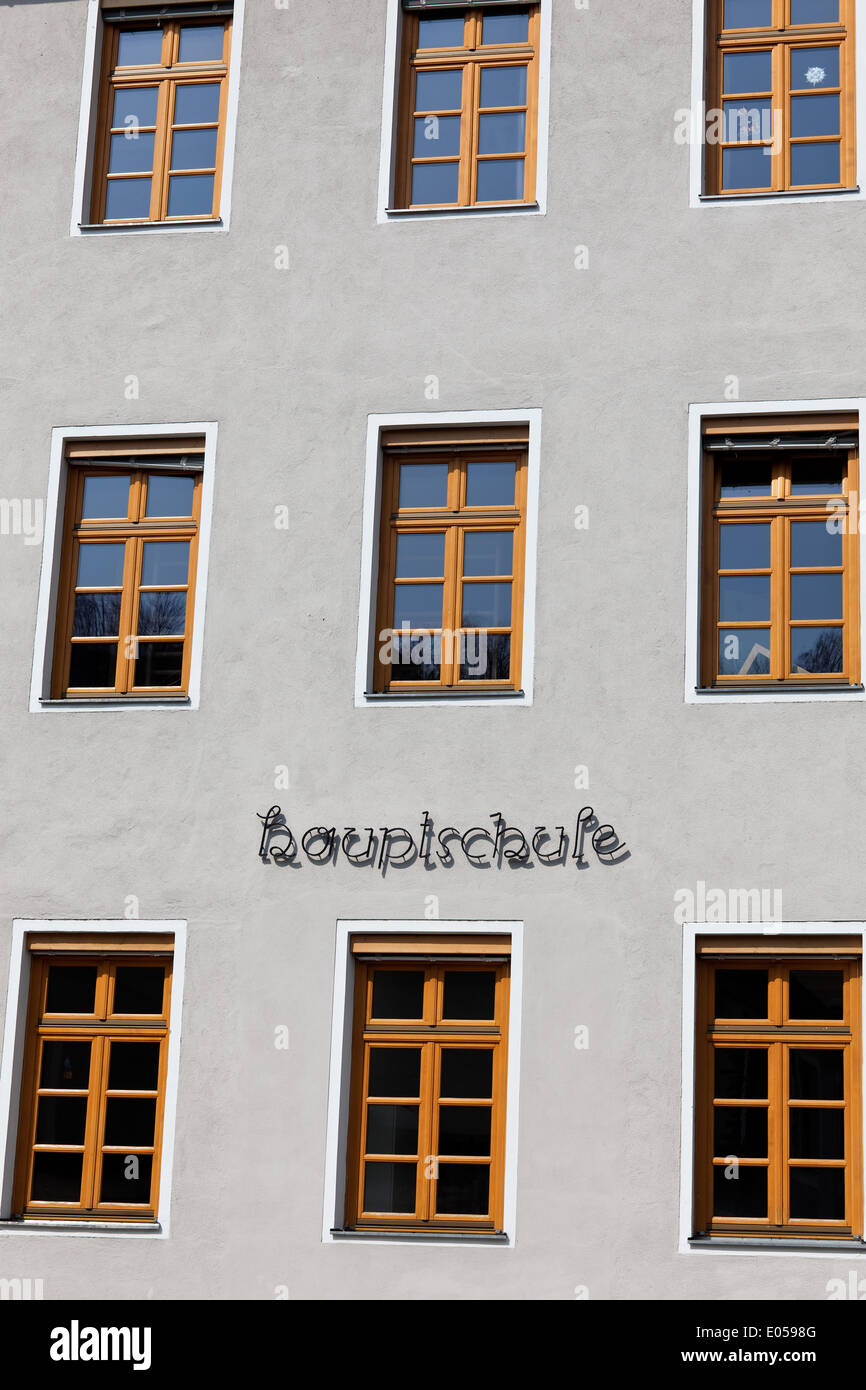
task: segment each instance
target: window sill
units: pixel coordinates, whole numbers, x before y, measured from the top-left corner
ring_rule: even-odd
[[[129,707],[134,708],[191,708],[191,698],[186,695],[157,695],[150,697],[110,696],[102,697],[39,698],[38,704],[42,708],[54,708],[71,709],[75,708],[94,709],[106,708],[117,709]]]
[[[741,193],[706,194],[698,194],[700,205],[735,204],[744,204],[752,202],[803,201],[831,198],[849,199],[862,197],[859,184],[851,187],[841,188],[828,188],[808,190],[772,190]]]
[[[85,236],[132,233],[137,234],[151,232],[207,230],[205,231],[225,230],[225,224],[221,218],[209,219],[176,219],[161,221],[149,221],[122,223],[87,224],[77,223],[78,234]]]
[[[512,700],[525,699],[525,690],[477,691],[461,689],[426,690],[391,692],[364,692],[364,701],[400,703],[415,700],[482,700],[498,702]]]
[[[697,697],[712,696],[748,696],[753,694],[758,696],[770,693],[781,698],[791,695],[806,695],[816,696],[827,693],[840,694],[862,695],[866,688],[861,684],[805,684],[797,685],[778,682],[762,685],[756,684],[747,688],[741,686],[731,687],[725,686],[703,687],[695,687],[695,693]]]
[[[509,1237],[505,1231],[462,1231],[458,1232],[373,1229],[365,1230],[331,1228],[330,1235],[335,1240],[353,1240],[402,1241],[426,1243],[433,1241],[482,1243],[486,1244],[509,1245]]]
[[[717,1249],[750,1251],[754,1250],[798,1253],[815,1250],[845,1252],[849,1254],[866,1254],[866,1240],[859,1237],[845,1240],[835,1239],[814,1239],[810,1240],[784,1237],[773,1238],[761,1237],[728,1237],[700,1236],[687,1239],[690,1250],[702,1250]]]
[[[70,1219],[7,1219],[0,1220],[0,1232],[14,1232],[28,1231],[57,1233],[92,1234],[154,1235],[162,1234],[162,1225],[157,1221],[145,1222],[89,1221]]]
[[[538,201],[529,203],[507,203],[478,206],[456,207],[452,206],[440,208],[430,207],[413,209],[407,208],[385,207],[383,218],[387,221],[395,221],[430,218],[437,219],[448,217],[481,217],[490,215],[517,214],[540,214],[542,210]]]

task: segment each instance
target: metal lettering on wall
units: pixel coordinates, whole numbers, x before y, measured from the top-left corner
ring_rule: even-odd
[[[265,813],[256,813],[262,825],[259,854],[264,862],[299,868],[305,859],[314,865],[336,864],[341,854],[350,865],[377,869],[384,875],[390,866],[405,868],[418,863],[428,870],[452,867],[461,853],[467,863],[480,868],[529,868],[535,864],[589,869],[588,851],[593,851],[599,863],[611,865],[623,862],[631,854],[612,825],[600,822],[591,805],[578,811],[573,836],[561,824],[550,830],[544,825],[534,826],[531,834],[509,823],[498,810],[490,813],[491,829],[479,824],[464,831],[450,824],[437,831],[434,821],[426,810],[416,833],[403,826],[362,827],[311,827],[296,835],[289,825],[280,806],[274,805]]]

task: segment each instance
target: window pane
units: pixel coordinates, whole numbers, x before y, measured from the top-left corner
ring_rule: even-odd
[[[525,148],[525,112],[481,115],[479,125],[479,143],[478,150],[480,154],[522,153]]]
[[[39,1097],[37,1115],[36,1144],[80,1145],[84,1143],[87,1112],[87,1100],[83,1098]]]
[[[156,1090],[158,1085],[160,1046],[158,1042],[140,1042],[112,1041],[110,1050],[109,1089],[118,1090]]]
[[[827,523],[820,521],[791,522],[791,564],[793,568],[808,567],[842,566],[842,537],[839,531],[828,529]]]
[[[527,9],[499,14],[483,14],[482,44],[528,43],[529,33],[529,15]]]
[[[202,130],[181,130],[174,133],[172,143],[171,169],[210,169],[216,165],[217,128],[210,128]]]
[[[733,94],[772,93],[771,52],[768,50],[759,52],[729,53],[724,54],[723,81],[724,92],[729,95]]]
[[[438,634],[423,633],[411,635],[398,633],[394,637],[391,645],[390,666],[390,680],[395,681],[439,681],[441,677],[440,653],[441,645]],[[388,660],[387,654],[383,659]]]
[[[769,523],[746,523],[744,524],[723,524],[720,528],[720,566],[721,570],[770,568],[770,539],[771,529]]]
[[[767,1049],[743,1048],[716,1048],[714,1058],[714,1096],[720,1099],[766,1099],[768,1083]]]
[[[421,1052],[419,1048],[393,1048],[373,1047],[370,1054],[368,1095],[376,1097],[419,1097]]]
[[[721,497],[735,497],[770,496],[772,471],[770,464],[747,462],[726,462],[721,465]]]
[[[397,537],[396,578],[419,577],[441,577],[444,573],[445,533],[431,534],[414,534],[402,533]]]
[[[116,967],[113,1013],[162,1015],[165,967],[161,966],[120,966]]]
[[[169,181],[168,216],[172,217],[212,215],[213,207],[214,176],[210,174],[194,174],[182,176],[172,176]]]
[[[146,1154],[126,1155],[122,1154],[103,1154],[102,1175],[100,1187],[100,1201],[105,1203],[148,1204],[150,1199],[153,1156]]]
[[[440,1155],[463,1156],[490,1156],[492,1111],[490,1107],[458,1106],[441,1105],[439,1109],[439,1134],[438,1151]]]
[[[156,1098],[126,1098],[108,1097],[106,1104],[106,1114],[104,1143],[109,1146],[122,1145],[133,1147],[150,1147],[154,1142],[156,1107]]]
[[[810,627],[806,628],[791,628],[791,673],[824,674],[840,673],[843,669],[843,629],[839,627],[833,628]]]
[[[139,687],[178,687],[182,686],[183,644],[179,642],[144,642],[139,644],[135,669],[134,686]]]
[[[365,1183],[363,1208],[365,1212],[400,1213],[414,1214],[416,1201],[416,1163],[371,1163],[365,1164]]]
[[[437,204],[456,203],[458,198],[459,167],[457,163],[445,163],[441,164],[413,164],[411,203],[416,204]]]
[[[417,1106],[382,1105],[367,1105],[366,1153],[371,1154],[385,1154],[418,1155],[418,1132],[419,1112]]]
[[[147,488],[146,517],[187,517],[191,515],[194,497],[195,481],[193,477],[183,477],[157,474],[148,476]]]
[[[800,1108],[789,1108],[790,1126],[790,1157],[795,1158],[826,1159],[844,1159],[844,1111],[840,1109]]]
[[[399,508],[436,507],[446,506],[447,492],[448,464],[402,464],[400,468]]]
[[[462,618],[462,625],[470,627],[509,627],[511,620],[511,591],[512,587],[510,583],[469,583],[463,585]]]
[[[713,1169],[714,1200],[712,1213],[717,1217],[767,1218],[767,1167],[740,1167],[734,1169],[737,1175],[725,1176],[731,1170],[729,1165],[725,1167],[717,1166]]]
[[[718,630],[718,662],[720,675],[764,676],[770,673],[770,628],[731,628]]]
[[[178,125],[187,125],[214,124],[218,122],[220,91],[220,83],[181,84],[176,88],[173,124]]]
[[[117,647],[116,643],[73,643],[71,650],[69,688],[114,688],[116,681]]]
[[[764,28],[772,26],[772,0],[725,0],[723,28],[728,29],[751,28]]]
[[[825,495],[841,494],[844,472],[844,464],[834,460],[794,461],[791,466],[791,495]]]
[[[463,571],[465,576],[500,575],[508,575],[512,574],[513,558],[513,532],[467,532],[464,537],[464,556]]]
[[[713,1154],[717,1157],[768,1157],[768,1112],[766,1108],[746,1107],[715,1107],[714,1112],[714,1133]]]
[[[77,594],[75,597],[72,636],[118,636],[121,601],[120,594]]]
[[[419,72],[416,79],[415,110],[421,112],[460,111],[462,104],[462,69],[443,70],[445,71]]]
[[[719,620],[724,622],[768,620],[771,615],[770,606],[771,580],[770,576],[722,576],[719,581]]]
[[[169,591],[167,592],[141,592],[139,601],[138,634],[150,636],[159,635],[183,635],[185,630],[185,619],[187,596],[185,592]]]
[[[110,149],[109,172],[115,173],[148,172],[152,170],[153,164],[155,134],[135,131],[134,133],[114,134],[110,137]]]
[[[526,104],[527,82],[527,67],[522,65],[516,66],[483,68],[481,74],[481,85],[480,108],[522,106]]]
[[[464,47],[464,19],[462,14],[454,17],[449,16],[438,18],[419,18],[418,31],[418,49],[457,47]]]
[[[467,463],[466,506],[514,505],[515,497],[516,463],[512,462],[495,462],[482,461]]]
[[[747,145],[724,149],[722,158],[723,168],[722,180],[724,189],[728,190],[769,188],[771,181],[771,161],[767,153],[769,146]]]
[[[380,1019],[420,1019],[423,1015],[424,971],[376,969],[373,976],[372,1003],[372,1017]]]
[[[49,970],[45,1009],[47,1013],[70,1014],[92,1014],[94,1010],[97,972],[96,966],[84,966],[52,965]]]
[[[453,971],[445,970],[444,977],[443,1019],[471,1019],[487,1020],[494,1018],[496,971]]]
[[[124,178],[122,179],[109,179],[107,184],[105,216],[106,220],[119,219],[145,219],[150,216],[151,182],[150,178]]]
[[[79,557],[76,584],[78,588],[103,587],[118,587],[122,586],[125,551],[125,543],[104,543],[82,544],[79,549]]]
[[[828,184],[840,183],[840,144],[836,142],[822,142],[791,146],[791,181],[793,185]]]
[[[441,627],[442,617],[443,586],[439,584],[398,584],[395,589],[393,625],[398,629],[405,622],[410,627],[422,628]]]
[[[143,544],[142,572],[141,583],[146,586],[159,584],[182,585],[187,583],[189,564],[189,541],[156,541]]]
[[[129,475],[116,475],[94,476],[85,477],[84,484],[82,511],[82,519],[101,518],[128,518],[129,483]]]
[[[135,129],[135,127],[152,127],[156,125],[158,90],[156,86],[136,88],[128,88],[116,91],[112,119],[112,129]]]
[[[839,0],[791,0],[791,25],[797,25],[819,23],[834,23],[839,21]]]
[[[122,67],[149,64],[161,65],[162,43],[163,36],[161,28],[140,30],[121,30],[118,36],[117,66]]]
[[[835,970],[812,971],[806,970],[791,970],[789,980],[789,1017],[793,1019],[843,1019],[843,972]]]
[[[31,1192],[31,1201],[68,1202],[78,1203],[80,1199],[83,1155],[79,1153],[40,1152],[34,1153]]]
[[[414,156],[418,158],[428,158],[460,155],[460,138],[461,116],[429,116],[415,117]]]
[[[843,1220],[845,1215],[844,1168],[789,1168],[790,1192],[790,1214],[792,1219]]]
[[[438,1166],[438,1176],[436,1198],[436,1214],[487,1215],[489,1207],[489,1165],[455,1164],[441,1162]]]
[[[224,25],[181,26],[178,62],[187,62],[221,60],[223,52]]]
[[[479,202],[519,200],[524,197],[524,160],[492,160],[478,161],[477,188],[476,197]]]
[[[506,680],[510,678],[510,654],[511,638],[509,634],[494,634],[483,632],[461,633],[462,651],[460,674],[460,680]]]
[[[796,96],[791,99],[791,136],[798,137],[840,134],[840,97],[835,94],[822,95]]]
[[[724,101],[724,141],[732,143],[752,143],[772,139],[772,117],[771,100],[754,98],[747,101],[740,99]]]
[[[761,969],[756,970],[736,969],[717,969],[715,973],[715,1017],[737,1019],[765,1019],[768,1015],[768,971]]]
[[[791,575],[791,616],[793,620],[843,618],[842,574],[838,574]]]
[[[52,1041],[43,1041],[39,1086],[48,1089],[87,1089],[89,1084],[91,1045],[89,1041]]]
[[[789,1091],[791,1099],[816,1100],[844,1100],[843,1063],[843,1054],[841,1050],[791,1048],[789,1054],[790,1070]]]
[[[441,1078],[440,1093],[442,1097],[453,1098],[492,1099],[492,1071],[493,1055],[490,1049],[468,1049],[447,1047],[441,1051]]]
[[[801,89],[805,90],[839,86],[839,48],[835,46],[816,48],[791,48],[791,90]]]

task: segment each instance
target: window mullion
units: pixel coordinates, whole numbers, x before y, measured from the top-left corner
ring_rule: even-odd
[[[132,534],[126,541],[118,641],[116,689],[121,693],[127,693],[133,684],[132,672],[137,654],[135,647],[134,633],[137,584],[140,567],[142,541]]]
[[[167,211],[168,178],[171,144],[171,131],[176,83],[173,79],[165,79],[160,85],[158,103],[153,172],[153,185],[151,203],[151,219],[164,221]]]
[[[417,1179],[416,1211],[418,1220],[429,1221],[433,1213],[433,1192],[436,1179],[436,1164],[432,1146],[434,1097],[438,1087],[437,1073],[440,1063],[440,1045],[431,1041],[422,1045],[422,1065],[421,1098],[419,1118],[419,1143],[420,1169]]]
[[[83,1161],[82,1204],[86,1210],[92,1210],[98,1203],[96,1188],[98,1163],[104,1119],[104,1097],[107,1086],[107,1076],[106,1072],[108,1051],[104,1035],[94,1034],[92,1041],[92,1051],[88,1101],[88,1121],[85,1137],[85,1149]]]

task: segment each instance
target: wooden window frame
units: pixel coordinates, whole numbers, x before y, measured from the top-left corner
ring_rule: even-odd
[[[203,439],[177,440],[157,438],[120,444],[70,442],[66,450],[67,469],[60,570],[55,623],[51,689],[53,699],[148,698],[188,698],[194,622],[198,547],[201,526],[202,466],[184,467],[185,459],[205,452]],[[121,595],[118,637],[74,637],[73,630],[78,552],[82,542],[124,542],[125,552],[122,585],[109,587]],[[182,640],[169,634],[137,635],[139,594],[145,590],[186,592],[181,684],[173,686],[134,686],[136,661],[140,643]],[[190,541],[187,584],[141,586],[142,547],[146,541]],[[101,642],[118,644],[114,687],[69,687],[71,650],[75,642]],[[125,474],[131,478],[127,519],[80,519],[86,477]],[[148,475],[188,476],[194,479],[192,514],[189,518],[146,518]],[[177,468],[161,463],[148,466],[147,456],[178,457]]]
[[[379,533],[374,670],[375,693],[478,694],[512,694],[521,690],[528,488],[528,433],[525,429],[497,428],[484,430],[387,431],[382,439],[383,457]],[[392,681],[389,666],[382,658],[381,649],[392,629],[398,535],[445,532],[445,567],[441,632],[511,634],[509,679],[460,679],[459,653],[453,641],[442,639],[440,680]],[[506,530],[513,531],[510,627],[464,628],[457,619],[462,610],[463,550],[465,533]],[[465,500],[468,464],[494,460],[515,462],[515,504],[467,507]],[[445,507],[399,508],[400,464],[439,463],[449,466]],[[487,582],[507,582],[509,575],[487,576]],[[409,634],[435,633],[436,629],[412,629]],[[485,582],[485,576],[472,576],[472,581]]]
[[[161,16],[156,6],[153,18],[126,22],[109,11],[103,12],[104,28],[100,75],[91,206],[91,223],[117,227],[155,223],[210,223],[220,220],[220,203],[226,132],[232,29],[232,16],[219,15],[171,19],[171,15]],[[220,86],[215,168],[182,171],[186,174],[214,174],[213,200],[210,213],[169,216],[168,205],[175,92],[177,85],[197,85],[218,82]],[[154,156],[149,217],[105,218],[114,100],[117,91],[151,85],[158,90],[156,127],[142,127],[147,133],[154,132]],[[163,28],[161,63],[118,67],[116,63],[120,32],[157,28]],[[181,27],[224,25],[222,59],[180,63],[178,57]],[[183,126],[183,130],[212,128],[209,122]],[[148,176],[144,173],[127,175],[131,178]]]
[[[173,943],[170,938],[142,936],[116,942],[64,936],[53,938],[49,935],[28,942],[31,967],[13,1193],[13,1216],[24,1221],[53,1220],[155,1223],[157,1219],[165,1107],[173,966]],[[81,1198],[78,1203],[30,1200],[33,1159],[35,1151],[83,1152]],[[157,962],[165,966],[162,1015],[113,1014],[113,997],[117,966],[152,965]],[[45,1012],[48,971],[59,959],[63,965],[96,965],[97,979],[94,1013],[62,1015]],[[84,1145],[35,1144],[39,1095],[46,1093],[88,1100]],[[157,1090],[131,1091],[108,1088],[111,1043],[133,1040],[160,1044]],[[99,1201],[103,1154],[148,1155],[152,1161],[149,1199],[145,1204]],[[91,1043],[90,1071],[86,1091],[39,1086],[39,1063],[43,1041],[82,1041]],[[156,1100],[153,1145],[104,1145],[108,1093],[113,1098],[152,1098]]]
[[[713,196],[734,197],[853,189],[856,185],[855,22],[855,0],[839,0],[839,24],[790,25],[790,0],[773,0],[773,23],[771,27],[723,31],[724,0],[708,0],[706,74],[707,107],[721,112],[724,100],[741,99],[745,109],[750,102],[770,98],[773,122],[782,121],[778,152],[770,153],[771,178],[769,187],[726,189],[722,188],[722,154],[726,141],[706,144],[706,192]],[[793,185],[790,180],[791,144],[833,141],[835,137],[790,137],[790,96],[801,91],[790,87],[790,50],[797,47],[840,47],[840,86],[820,90],[840,97],[840,182],[834,183]],[[733,94],[726,98],[723,92],[723,60],[726,53],[771,50],[772,91],[747,95]],[[763,130],[760,142],[729,142],[731,147],[767,145]]]
[[[484,7],[456,4],[454,9],[464,11],[464,43],[461,48],[417,49],[418,26],[421,19],[438,17],[434,9],[427,14],[403,13],[399,84],[395,202],[397,210],[438,210],[472,207],[526,206],[535,204],[537,176],[540,28],[540,5],[537,0],[525,6],[516,1],[516,7],[529,10],[528,44],[481,45]],[[457,203],[411,203],[415,107],[414,96],[417,73],[446,68],[463,70],[461,109],[442,113],[461,116],[458,192]],[[524,62],[527,68],[526,107],[490,108],[491,113],[526,110],[525,151],[484,156],[478,154],[480,67],[513,66]],[[478,159],[524,157],[524,197],[479,202],[476,197]],[[430,157],[433,162],[455,162],[453,157]]]
[[[838,416],[728,417],[704,419],[701,473],[701,623],[700,646],[701,685],[702,689],[759,690],[859,686],[861,666],[860,638],[859,445],[827,454],[828,458],[844,453],[842,494],[790,495],[790,468],[797,455],[785,449],[784,434],[840,431],[857,434],[858,416],[846,414]],[[752,572],[771,575],[770,674],[719,674],[718,632],[726,627],[768,631],[766,621],[721,622],[719,617],[720,531],[722,523],[757,522],[771,524],[771,568]],[[789,538],[791,521],[828,521],[831,515],[839,520],[842,545],[842,566],[814,566],[810,572],[839,572],[843,574],[843,616],[841,620],[790,620],[790,579],[792,571]],[[721,498],[721,468],[727,452],[710,452],[707,446],[713,439],[729,439],[735,456],[737,436],[760,435],[778,439],[778,446],[754,457],[768,459],[772,465],[771,497]],[[790,668],[790,635],[792,626],[841,626],[843,633],[843,671],[829,673],[791,673]]]
[[[487,937],[480,939],[458,938],[452,943],[441,938],[383,939],[353,941],[355,968],[345,1219],[345,1230],[417,1233],[501,1234],[503,1224],[510,973],[510,941],[498,945]],[[440,1156],[443,1163],[490,1164],[488,1213],[481,1215],[437,1214],[438,1168],[435,1153],[442,1050],[449,1047],[474,1048],[493,1051],[491,1099],[441,1097],[447,1105],[489,1105],[492,1112],[490,1156]],[[371,1048],[418,1046],[421,1050],[420,1097],[410,1098],[419,1108],[418,1155],[366,1155],[364,1149],[368,1105],[367,1082]],[[365,1166],[372,1157],[374,1161],[416,1163],[416,1203],[413,1215],[364,1212]],[[373,974],[377,968],[425,971],[423,1016],[415,1021],[372,1018]],[[443,979],[445,970],[496,972],[494,1017],[490,1020],[443,1020]],[[381,1098],[384,1104],[402,1104],[401,1099]]]
[[[860,1240],[863,1232],[863,1180],[861,1094],[861,954],[859,938],[767,939],[731,941],[722,938],[699,946],[697,956],[694,1238],[766,1238],[770,1240]],[[767,1218],[719,1217],[713,1215],[713,1169],[730,1163],[732,1155],[714,1155],[713,1117],[719,1106],[764,1108],[768,1113],[767,1159],[738,1157],[739,1165],[768,1168]],[[791,1218],[785,1171],[794,1168],[845,1168],[845,1214],[843,1219]],[[843,1101],[792,1099],[787,1092],[788,1053],[791,1047],[844,1051],[844,1097]],[[791,1158],[786,1117],[793,1107],[844,1109],[844,1159]],[[789,1019],[786,994],[791,969],[843,971],[843,1021]],[[768,1014],[765,1020],[722,1019],[714,1017],[714,973],[717,968],[768,970]],[[768,1050],[767,1099],[719,1098],[714,1097],[714,1053],[727,1047]]]

